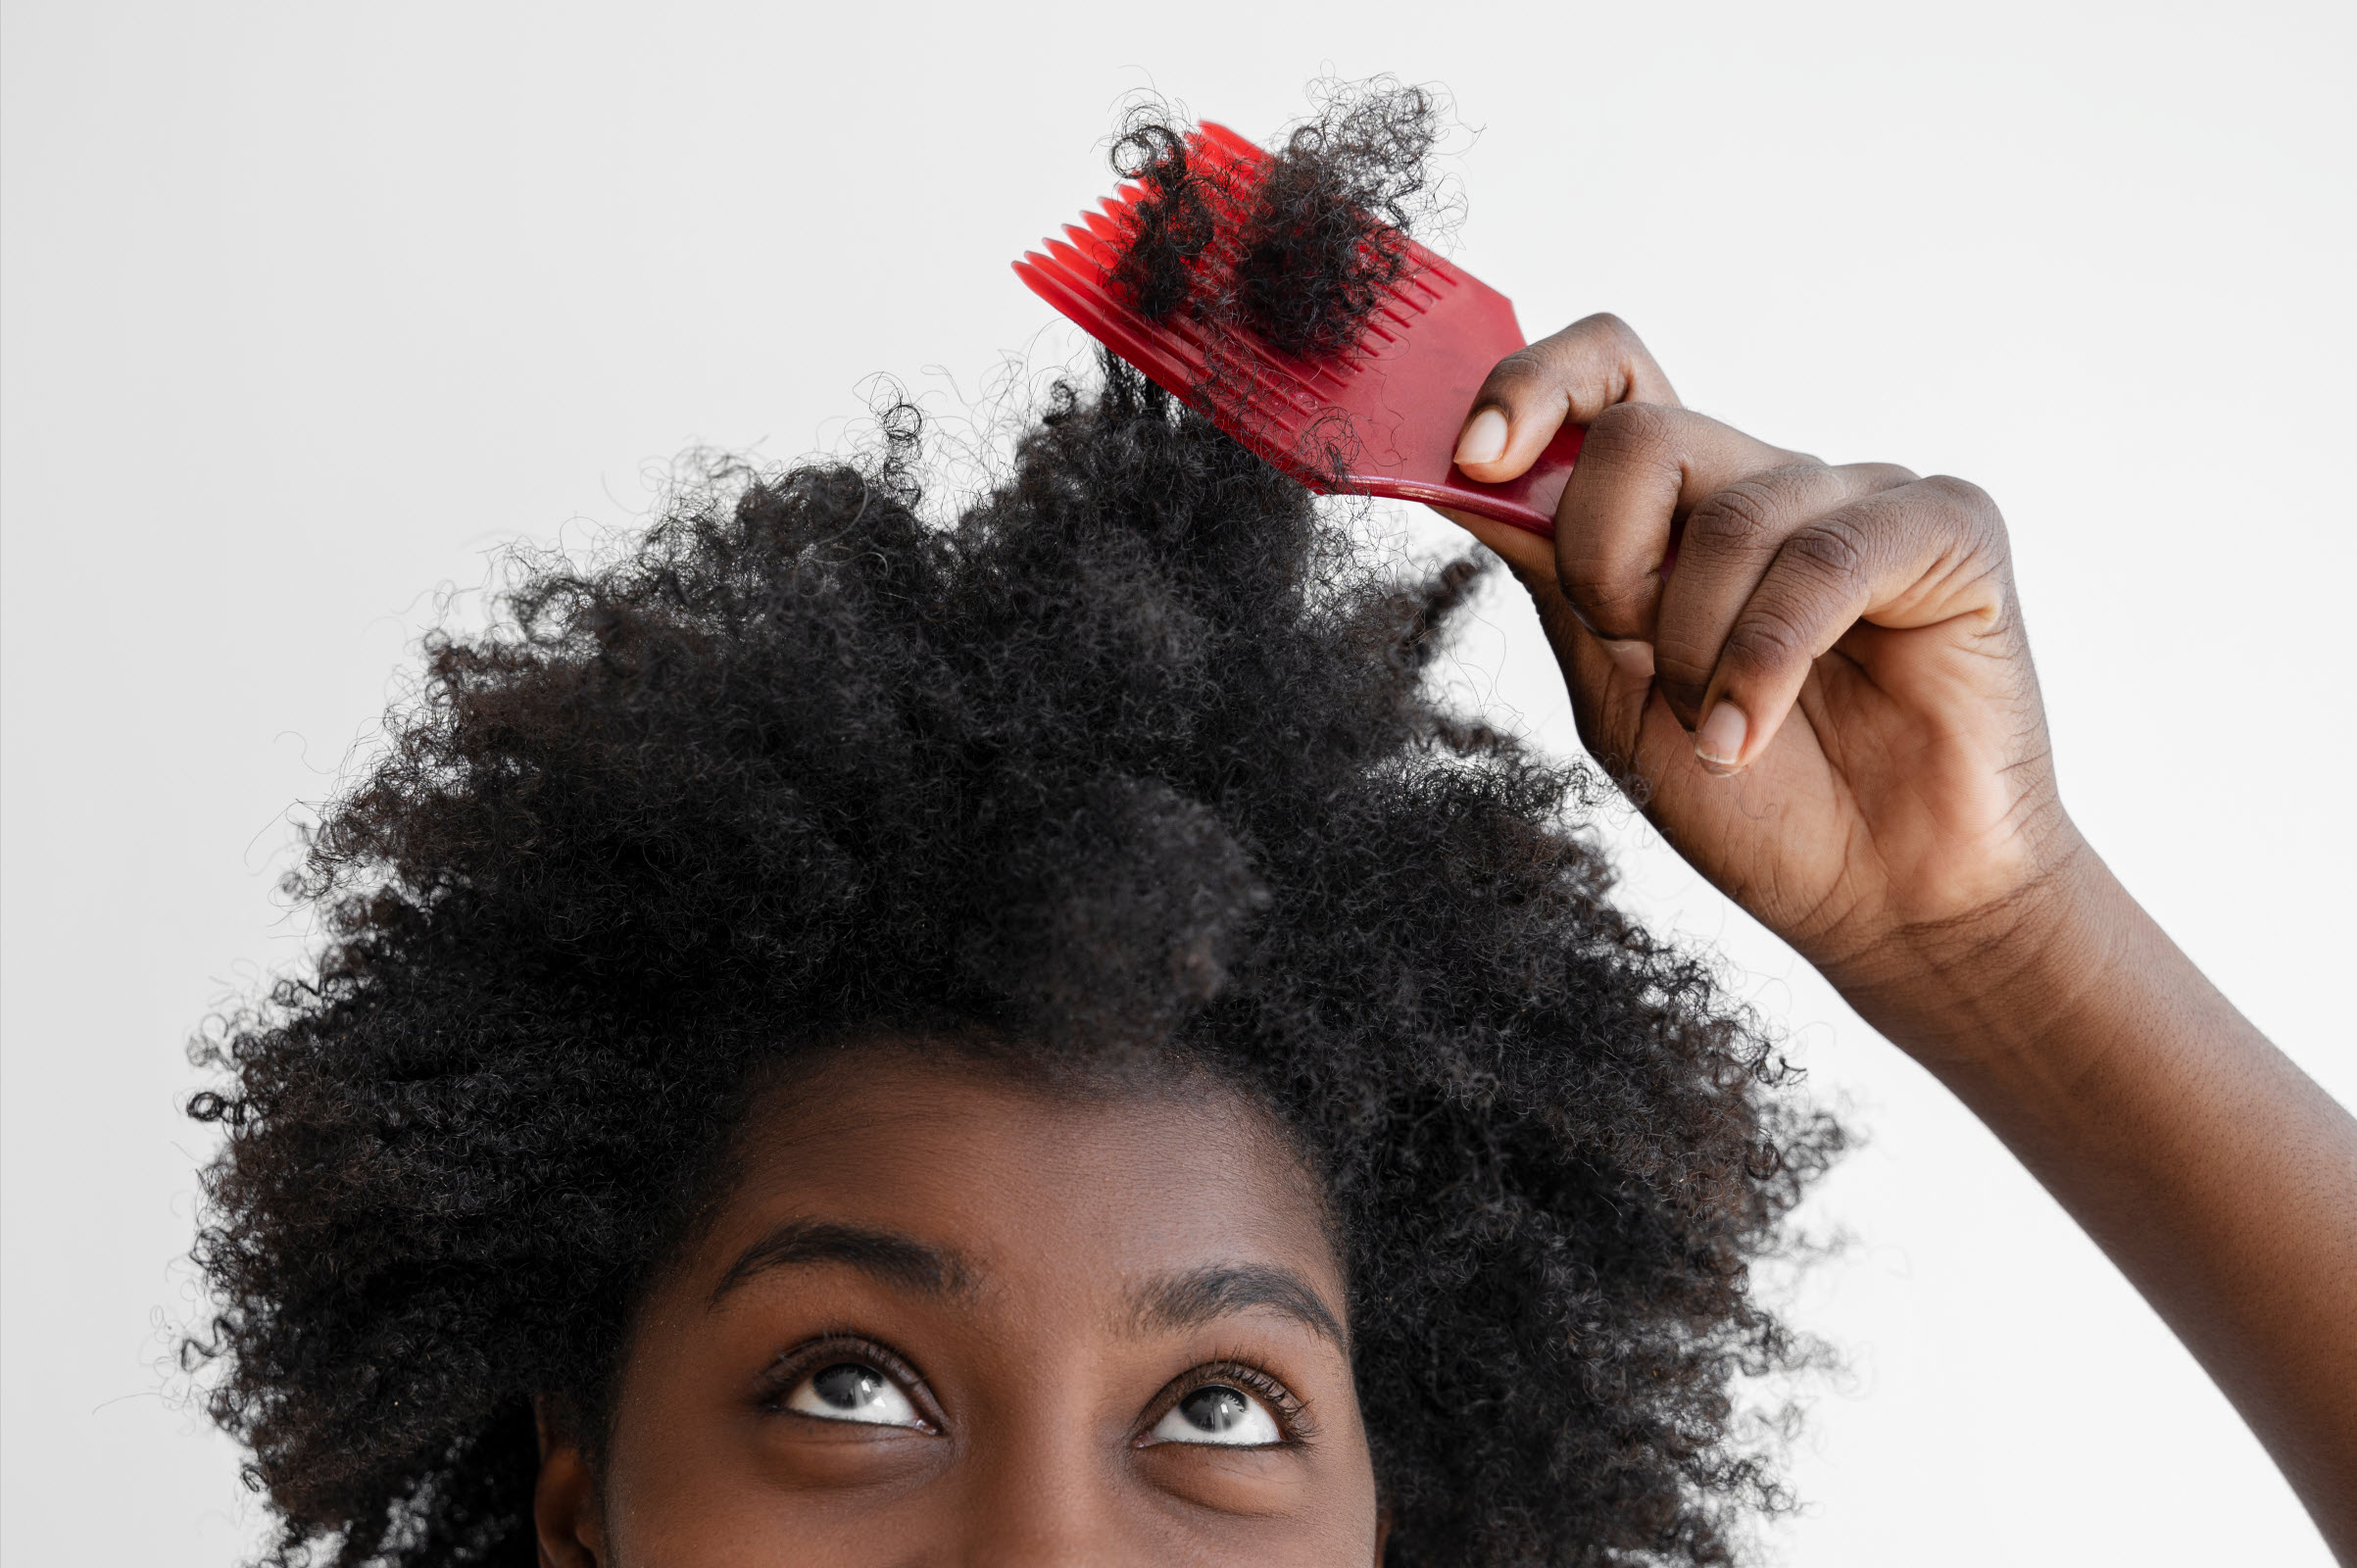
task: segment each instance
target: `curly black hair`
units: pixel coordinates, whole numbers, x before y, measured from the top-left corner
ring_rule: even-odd
[[[197,1250],[220,1308],[187,1351],[280,1517],[279,1562],[529,1563],[537,1395],[601,1420],[632,1307],[710,1193],[752,1085],[820,1041],[985,1032],[1047,1059],[1169,1053],[1207,1066],[1274,1110],[1321,1172],[1344,1250],[1356,1376],[1398,1564],[1727,1562],[1741,1514],[1778,1499],[1767,1458],[1739,1431],[1739,1377],[1792,1364],[1807,1349],[1747,1289],[1841,1131],[1791,1094],[1771,1043],[1714,990],[1707,965],[1649,937],[1609,903],[1609,870],[1578,822],[1601,787],[1441,703],[1427,670],[1477,568],[1410,572],[1355,543],[1348,509],[1320,503],[1114,361],[1090,385],[1060,385],[999,484],[952,517],[927,509],[914,414],[895,409],[864,459],[712,475],[614,560],[528,557],[490,632],[428,639],[426,682],[371,766],[323,815],[294,886],[326,925],[318,960],[196,1048],[221,1078],[190,1108],[224,1131]]]
[[[1134,229],[1105,280],[1135,311],[1156,323],[1184,314],[1216,328],[1238,322],[1283,353],[1312,360],[1344,353],[1357,343],[1366,318],[1413,266],[1407,236],[1447,208],[1429,160],[1443,133],[1445,101],[1433,90],[1378,76],[1362,83],[1322,78],[1311,88],[1318,112],[1285,131],[1263,168],[1245,179],[1201,157],[1183,118],[1158,95],[1141,94],[1124,116],[1110,152],[1111,168],[1143,190],[1130,218]]]

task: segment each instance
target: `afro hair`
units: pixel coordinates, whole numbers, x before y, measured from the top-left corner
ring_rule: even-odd
[[[1740,1380],[1807,1354],[1748,1285],[1841,1131],[1791,1094],[1770,1041],[1715,992],[1707,964],[1649,937],[1609,902],[1609,869],[1579,823],[1598,787],[1442,702],[1428,668],[1476,583],[1472,564],[1412,571],[1355,540],[1348,508],[1322,505],[1115,361],[1056,389],[993,489],[941,513],[920,492],[920,429],[903,408],[864,459],[712,475],[612,560],[527,557],[487,632],[429,638],[421,694],[392,715],[384,751],[324,813],[294,885],[325,924],[318,958],[198,1045],[218,1080],[191,1107],[223,1131],[197,1250],[219,1309],[187,1350],[281,1520],[281,1562],[528,1564],[536,1396],[602,1413],[635,1303],[704,1200],[753,1082],[823,1039],[985,1031],[1048,1059],[1163,1052],[1208,1066],[1273,1109],[1320,1171],[1344,1249],[1355,1371],[1399,1565],[1728,1562],[1740,1516],[1780,1496],[1739,1415]],[[1296,181],[1304,224],[1337,201],[1333,179]]]

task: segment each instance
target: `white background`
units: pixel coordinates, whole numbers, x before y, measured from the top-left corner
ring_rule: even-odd
[[[1609,308],[1644,331],[1689,402],[1782,444],[1972,476],[2007,508],[2071,808],[2127,881],[2256,1021],[2345,1101],[2357,1098],[2349,959],[2353,375],[2352,29],[2345,5],[1425,5],[145,4],[22,0],[5,18],[5,1267],[0,1555],[10,1563],[229,1564],[261,1526],[230,1450],[174,1392],[170,1334],[197,1310],[183,1250],[205,1137],[182,1120],[183,1040],[209,1009],[299,954],[302,935],[275,897],[296,804],[327,794],[445,587],[478,588],[501,541],[583,536],[641,514],[668,459],[699,442],[788,458],[855,437],[876,372],[894,372],[949,416],[970,406],[1007,354],[1051,368],[1078,346],[1007,271],[1008,260],[1107,186],[1099,145],[1119,93],[1149,84],[1258,135],[1296,115],[1319,67],[1446,83],[1462,109],[1460,262],[1514,296],[1531,330]],[[1634,904],[1726,949],[1741,990],[1786,1023],[1815,1084],[1872,1135],[1810,1211],[1857,1246],[1803,1293],[1803,1316],[1850,1349],[1851,1376],[1819,1388],[1793,1475],[1810,1508],[1766,1537],[1774,1557],[1801,1564],[2325,1563],[2291,1495],[2185,1354],[1994,1143],[1781,950],[1622,818]],[[1573,745],[1563,700],[1519,606],[1496,597],[1460,675],[1553,748]]]

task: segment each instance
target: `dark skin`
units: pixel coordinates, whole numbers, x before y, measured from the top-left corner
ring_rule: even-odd
[[[542,1561],[553,1568],[826,1564],[1374,1563],[1381,1549],[1375,1484],[1342,1323],[1345,1285],[1316,1184],[1264,1112],[1222,1086],[1191,1078],[1150,1087],[1051,1093],[938,1050],[921,1054],[868,1047],[767,1096],[741,1136],[742,1179],[645,1306],[626,1360],[603,1475],[546,1424],[536,1513]]]
[[[1528,590],[1564,672],[1584,744],[1635,789],[1648,818],[1694,867],[1815,964],[1868,1021],[1940,1079],[1992,1129],[2109,1255],[2208,1370],[2282,1467],[2340,1562],[2357,1562],[2357,1121],[2234,1009],[2116,880],[2064,810],[1996,507],[1973,485],[1883,465],[1827,466],[1684,410],[1661,369],[1624,322],[1596,316],[1507,359],[1478,396],[1457,455],[1470,476],[1495,482],[1524,471],[1566,418],[1591,425],[1550,543],[1479,518],[1456,518],[1498,552]],[[1680,524],[1674,569],[1659,570]]]
[[[1583,740],[1693,865],[1819,968],[1877,1029],[1950,1086],[2087,1229],[2207,1368],[2283,1467],[2340,1562],[2357,1563],[2357,1123],[2234,1009],[2114,879],[2063,808],[1996,508],[1973,485],[1883,465],[1826,466],[1686,411],[1643,344],[1615,318],[1593,317],[1506,360],[1478,396],[1457,452],[1468,475],[1501,481],[1524,470],[1567,418],[1591,426],[1552,541],[1457,514],[1521,579],[1562,667]],[[539,1542],[550,1568],[783,1562],[1379,1562],[1380,1514],[1340,1324],[1320,1330],[1306,1300],[1339,1319],[1346,1296],[1314,1187],[1260,1112],[1224,1091],[1049,1097],[987,1072],[883,1052],[836,1066],[826,1103],[777,1101],[748,1123],[748,1174],[640,1318],[603,1475],[545,1418]],[[909,1386],[908,1414],[926,1428],[805,1415],[818,1374],[871,1352],[833,1345],[763,1383],[781,1352],[850,1329],[892,1358],[856,1363]],[[1168,1441],[1179,1400],[1224,1377],[1244,1408],[1257,1398],[1278,1441],[1248,1446]],[[789,1221],[837,1225],[824,1258],[796,1231],[785,1262],[721,1291],[747,1250]],[[1252,1279],[1259,1298],[1203,1319],[1153,1309],[1220,1271]],[[878,1233],[937,1253],[879,1268]],[[1300,1432],[1275,1419],[1290,1398],[1310,1418]]]

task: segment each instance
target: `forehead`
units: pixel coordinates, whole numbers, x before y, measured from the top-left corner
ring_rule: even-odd
[[[856,1051],[760,1095],[739,1135],[734,1188],[700,1252],[708,1270],[771,1226],[796,1219],[837,1223],[914,1238],[940,1249],[992,1289],[1118,1292],[1124,1284],[1213,1264],[1277,1264],[1300,1273],[1340,1308],[1343,1283],[1317,1183],[1263,1106],[1200,1074],[1149,1084],[1047,1089],[981,1062],[898,1050]]]

